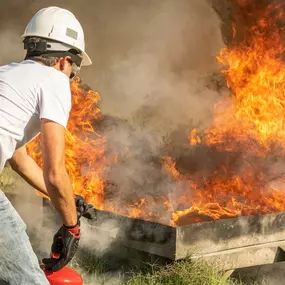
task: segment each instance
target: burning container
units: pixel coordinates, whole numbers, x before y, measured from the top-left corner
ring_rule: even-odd
[[[139,251],[143,251],[158,256],[173,260],[178,260],[186,258],[190,256],[194,258],[202,257],[206,260],[215,262],[220,261],[223,270],[231,270],[233,269],[277,262],[285,260],[285,225],[285,212],[260,216],[238,217],[234,218],[175,227],[160,224],[126,217],[103,211],[97,211],[98,220],[90,224],[90,228],[94,227],[94,232],[101,231],[113,237],[123,245]],[[107,230],[100,227],[100,225],[109,220],[116,221],[116,227]],[[115,237],[114,232],[118,234]]]

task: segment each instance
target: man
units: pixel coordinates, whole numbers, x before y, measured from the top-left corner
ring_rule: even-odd
[[[67,10],[56,7],[50,7],[41,10],[34,16],[28,25],[23,36],[24,48],[28,51],[25,60],[20,63],[13,63],[0,68],[0,172],[2,171],[5,163],[9,161],[12,167],[16,171],[32,186],[49,196],[55,208],[61,216],[63,225],[55,236],[52,248],[51,258],[43,260],[47,270],[57,271],[67,264],[73,257],[77,249],[80,236],[79,219],[86,209],[86,201],[78,196],[76,200],[82,206],[78,216],[71,183],[65,167],[65,131],[71,107],[70,79],[74,78],[82,65],[91,65],[91,60],[85,52],[84,32],[80,24],[73,14]],[[25,225],[2,191],[0,191],[0,284],[19,285],[40,285],[48,283],[40,267],[31,246],[25,230]],[[25,145],[40,132],[41,136],[43,163],[43,172],[27,154]]]

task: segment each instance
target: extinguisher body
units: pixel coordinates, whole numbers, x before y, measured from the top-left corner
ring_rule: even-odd
[[[46,271],[45,270],[45,274],[50,284],[51,285],[83,285],[83,280],[80,274],[68,267],[65,267],[60,270],[56,272]]]

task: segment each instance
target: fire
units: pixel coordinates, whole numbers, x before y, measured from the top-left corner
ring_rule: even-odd
[[[201,143],[201,140],[197,134],[198,130],[197,128],[195,129],[194,129],[190,132],[189,137],[189,141],[192,146],[194,146]]]
[[[188,202],[188,207],[184,210],[174,212],[173,220],[176,225],[207,220],[214,220],[242,215],[255,215],[276,212],[285,210],[285,194],[280,187],[280,181],[276,188],[269,181],[265,170],[255,163],[256,160],[264,160],[269,156],[278,157],[284,155],[285,145],[285,125],[284,121],[285,107],[285,65],[283,56],[285,51],[285,44],[283,36],[285,30],[282,24],[284,5],[270,5],[259,10],[253,5],[254,1],[237,1],[241,8],[255,24],[247,30],[245,40],[233,47],[224,48],[216,59],[228,69],[222,70],[227,80],[227,86],[231,89],[233,96],[229,98],[225,98],[216,104],[214,121],[211,128],[205,130],[201,139],[197,135],[197,129],[193,130],[189,135],[190,143],[192,147],[200,143],[218,152],[231,156],[235,153],[240,155],[242,159],[238,166],[234,166],[235,160],[230,158],[219,165],[206,178],[201,175],[180,175],[169,158],[164,165],[168,169],[174,180],[184,180],[188,182],[192,197]]]
[[[84,89],[82,86],[79,78],[71,83],[72,99],[72,106],[65,136],[66,143],[65,160],[67,170],[70,177],[74,192],[82,196],[97,209],[102,209],[114,212],[135,218],[145,216],[150,220],[156,215],[148,210],[148,205],[146,199],[142,199],[139,201],[133,201],[126,207],[114,206],[117,204],[105,199],[105,188],[109,182],[106,176],[106,169],[113,164],[119,163],[117,153],[112,152],[108,153],[108,142],[107,138],[101,135],[94,127],[98,121],[102,121],[103,117],[98,105],[100,98],[99,94],[88,88]],[[40,141],[40,135],[27,145],[27,150],[30,156],[33,157],[40,167],[42,167],[42,159]]]
[[[93,127],[94,121],[102,119],[102,115],[97,105],[100,100],[99,94],[90,89],[85,90],[80,85],[80,80],[78,79],[71,84],[72,96],[72,107],[66,133],[66,165],[73,187],[75,193],[83,196],[91,203],[95,205],[97,209],[102,209],[104,205],[104,181],[101,176],[104,169],[107,166],[106,155],[105,156],[107,139],[96,132]],[[40,149],[40,139],[38,137],[27,146],[27,150],[40,166],[42,166],[42,161]]]
[[[206,180],[201,183],[201,176],[195,177],[180,176],[179,184],[183,180],[188,183],[188,187],[189,194],[188,198],[180,197],[184,204],[188,202],[192,206],[184,210],[173,212],[173,221],[175,225],[182,225],[204,221],[215,220],[240,216],[255,215],[281,211],[285,209],[285,194],[267,183],[263,176],[256,173],[256,171],[249,166],[242,171],[241,173],[237,174],[225,168],[217,168]]]

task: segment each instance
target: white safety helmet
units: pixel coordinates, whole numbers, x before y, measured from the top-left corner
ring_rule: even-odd
[[[85,51],[85,44],[83,28],[74,15],[68,10],[57,7],[49,7],[40,10],[35,14],[27,26],[22,37],[25,43],[25,39],[33,37],[41,38],[46,40],[46,45],[34,43],[34,51],[38,53],[60,55],[62,52],[70,50],[76,50],[78,54],[82,58],[82,62],[79,64],[83,66],[91,65],[92,61]],[[29,47],[25,46],[26,49],[31,50],[31,44]]]

